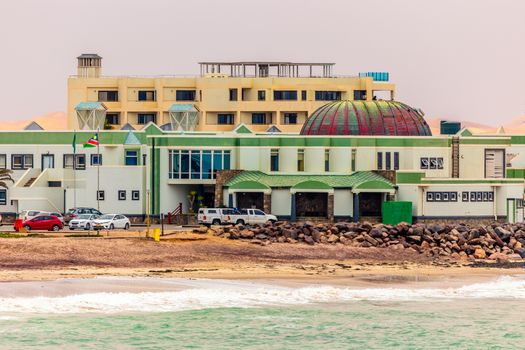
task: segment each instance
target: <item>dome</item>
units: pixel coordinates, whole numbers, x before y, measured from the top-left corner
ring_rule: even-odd
[[[373,100],[371,101],[335,101],[327,104],[314,111],[304,124],[300,133],[302,135],[373,135],[396,136],[431,136],[431,131],[423,116],[422,112],[411,107],[403,103],[396,101]]]

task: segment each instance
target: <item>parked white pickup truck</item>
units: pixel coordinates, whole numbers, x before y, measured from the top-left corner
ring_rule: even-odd
[[[230,208],[200,208],[197,216],[197,220],[199,224],[208,225],[218,225],[232,222],[230,221],[230,215],[233,215],[237,210]]]
[[[206,225],[235,224],[263,224],[269,221],[273,222],[277,221],[276,216],[264,213],[264,212],[258,209],[246,209],[224,208],[200,208],[197,217],[198,223]]]
[[[236,211],[232,214],[229,217],[228,223],[245,225],[243,224],[263,224],[269,221],[274,222],[278,221],[275,215],[267,214],[262,211],[258,209],[241,209]]]

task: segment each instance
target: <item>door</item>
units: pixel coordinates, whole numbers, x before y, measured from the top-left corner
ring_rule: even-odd
[[[46,155],[42,155],[42,170],[45,169],[50,168],[54,168],[54,155],[48,154],[44,154]]]
[[[266,221],[266,217],[265,213],[260,210],[256,209],[252,210],[249,210],[252,212],[253,216],[254,222],[259,224],[261,223],[265,223]]]

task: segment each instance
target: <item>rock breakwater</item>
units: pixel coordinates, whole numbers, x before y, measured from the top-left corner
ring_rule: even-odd
[[[525,258],[525,224],[503,224],[495,223],[491,225],[471,227],[465,224],[446,225],[434,224],[417,224],[411,225],[404,223],[396,225],[372,224],[367,222],[359,223],[350,223],[344,222],[315,224],[311,222],[298,223],[282,222],[248,226],[241,225],[216,227],[210,229],[214,235],[230,239],[246,240],[256,244],[266,245],[273,243],[302,243],[311,245],[322,244],[341,244],[356,247],[375,247],[401,250],[408,249],[428,256],[441,257],[449,257],[459,259],[481,259],[508,260]]]

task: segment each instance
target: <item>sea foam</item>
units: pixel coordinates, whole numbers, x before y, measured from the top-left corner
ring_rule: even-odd
[[[297,288],[250,282],[206,280],[196,280],[181,282],[187,289],[172,291],[131,293],[127,292],[113,293],[88,293],[57,297],[46,297],[48,296],[0,298],[0,314],[25,313],[112,313],[135,312],[163,312],[226,307],[249,307],[295,305],[360,301],[399,301],[477,299],[489,298],[508,299],[525,299],[525,280],[520,278],[505,276],[492,281],[467,285],[457,288],[364,288],[360,289],[339,287],[330,285],[301,287]]]

